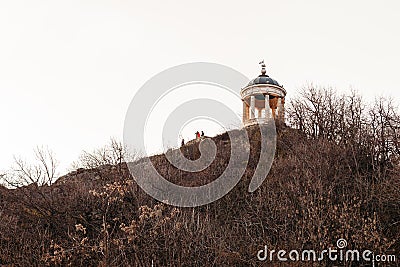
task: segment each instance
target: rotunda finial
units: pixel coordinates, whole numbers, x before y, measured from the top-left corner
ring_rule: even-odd
[[[260,64],[262,68],[261,73],[263,75],[267,74],[266,73],[266,69],[265,68],[266,66],[263,59],[259,64]]]

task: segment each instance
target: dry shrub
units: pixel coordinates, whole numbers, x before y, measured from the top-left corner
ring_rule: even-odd
[[[400,168],[398,164],[398,116],[382,101],[372,108],[370,121],[373,128],[368,128],[357,96],[335,97],[330,91],[319,94],[315,90],[306,95],[312,103],[319,103],[323,108],[313,109],[299,101],[288,114],[292,126],[278,125],[278,144],[275,160],[270,173],[260,188],[253,193],[248,193],[248,186],[258,162],[261,142],[257,127],[246,128],[251,139],[250,158],[244,177],[231,192],[216,202],[198,208],[176,208],[159,203],[145,194],[132,179],[125,164],[117,157],[118,165],[102,165],[92,169],[81,169],[61,178],[51,186],[32,186],[11,190],[0,188],[1,223],[0,228],[0,264],[13,264],[21,266],[169,266],[261,266],[256,256],[258,251],[266,245],[271,249],[280,250],[325,249],[336,246],[337,239],[346,238],[349,248],[362,250],[369,249],[377,253],[398,254],[400,250]],[[229,161],[230,147],[228,133],[213,138],[217,146],[217,158],[210,167],[194,175],[180,171],[169,164],[164,155],[157,155],[151,158],[158,171],[170,181],[180,184],[192,186],[205,184],[220,176]],[[198,146],[190,143],[183,152],[187,158],[197,159]],[[312,266],[332,266],[332,262],[324,261]],[[352,100],[354,104],[353,109],[343,110]],[[274,266],[281,266],[279,262],[273,262]],[[350,266],[350,262],[339,264]],[[378,118],[385,122],[380,124]]]

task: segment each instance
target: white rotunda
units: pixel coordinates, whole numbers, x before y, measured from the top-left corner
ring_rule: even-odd
[[[241,91],[241,98],[243,102],[243,122],[244,126],[247,126],[258,123],[264,123],[273,118],[278,122],[284,122],[284,116],[285,110],[284,110],[286,91],[282,85],[281,85],[275,80],[266,75],[266,71],[264,61],[260,62],[262,68],[261,75],[250,81]]]

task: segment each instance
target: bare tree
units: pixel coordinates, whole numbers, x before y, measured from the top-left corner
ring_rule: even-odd
[[[19,187],[24,186],[31,184],[35,184],[38,186],[52,185],[56,178],[56,171],[58,163],[55,157],[53,152],[47,148],[42,147],[38,147],[34,149],[34,163],[30,164],[25,161],[19,157],[14,157],[14,165],[8,175],[5,175],[3,178],[9,186],[15,187]]]
[[[369,137],[371,145],[370,148],[370,152],[373,158],[374,168],[384,168],[389,165],[392,165],[393,161],[397,161],[399,159],[400,151],[399,141],[400,125],[399,115],[392,99],[379,98],[375,102],[373,107],[369,111]]]
[[[128,151],[127,147],[123,145],[123,143],[111,137],[109,144],[102,147],[91,152],[83,151],[79,158],[79,160],[73,163],[73,168],[81,168],[92,169],[97,168],[104,165],[114,165],[121,166],[121,164],[125,162],[129,162],[133,161],[137,159],[139,155],[136,151]]]
[[[54,154],[50,149],[43,147],[36,147],[34,150],[34,155],[33,162],[29,163],[19,157],[14,157],[14,165],[3,177],[6,186],[14,188],[17,188],[16,195],[18,195],[19,200],[30,213],[35,214],[39,214],[41,219],[42,218],[52,225],[55,223],[54,216],[60,213],[59,208],[55,203],[55,197],[53,184],[57,178],[57,170],[58,162],[55,158]]]
[[[339,95],[330,88],[316,87],[311,84],[305,87],[299,92],[299,96],[292,100],[288,108],[288,121],[289,125],[305,133],[308,137],[317,139],[321,138],[333,141],[339,145],[348,147],[353,155],[354,165],[359,166],[369,166],[381,173],[388,167],[390,168],[393,164],[399,160],[400,150],[399,146],[400,126],[399,114],[392,100],[381,98],[377,99],[373,105],[368,107],[364,103],[361,97],[354,91],[346,95]]]

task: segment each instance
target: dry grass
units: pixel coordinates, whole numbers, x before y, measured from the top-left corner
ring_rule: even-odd
[[[376,135],[362,126],[362,139],[356,128],[343,128],[343,124],[336,124],[344,131],[337,130],[335,124],[329,124],[331,134],[321,130],[312,131],[311,124],[296,125],[304,130],[298,130],[279,124],[277,153],[271,171],[261,187],[253,193],[248,193],[247,189],[259,157],[260,135],[257,128],[247,128],[251,141],[251,155],[244,177],[232,191],[220,200],[205,206],[194,208],[176,208],[159,203],[145,194],[132,179],[124,163],[113,165],[97,165],[91,169],[80,169],[61,178],[51,185],[36,186],[32,184],[12,190],[0,186],[0,265],[19,266],[152,266],[260,266],[256,253],[265,246],[278,250],[334,247],[338,238],[346,238],[349,248],[368,249],[378,253],[400,255],[400,171],[396,149],[398,131],[390,124],[392,131],[378,127],[384,135]],[[196,174],[180,171],[169,164],[163,154],[150,158],[160,173],[174,183],[191,186],[206,184],[220,175],[229,161],[230,145],[227,133],[213,138],[218,148],[216,160],[206,169]],[[183,148],[186,157],[192,159],[200,157],[196,143]],[[311,122],[314,115],[298,113],[298,123],[303,123],[302,116],[309,116],[305,123]],[[392,133],[390,146],[385,142],[375,142],[387,137],[387,133]],[[333,266],[326,261],[312,266]],[[328,112],[324,116],[337,116]],[[347,139],[339,138],[345,134]],[[339,263],[345,266],[351,263]]]
[[[261,188],[254,193],[247,193],[247,187],[252,175],[252,168],[248,169],[244,178],[228,195],[216,202],[206,206],[195,208],[176,208],[157,203],[140,190],[131,178],[124,164],[121,168],[106,166],[91,170],[83,170],[63,177],[50,187],[26,187],[13,190],[1,189],[0,263],[25,266],[150,266],[152,262],[157,266],[258,266],[257,251],[267,244],[270,248],[300,249],[311,246],[316,248],[334,246],[337,239],[345,238],[351,247],[369,249],[382,253],[399,252],[399,217],[400,211],[399,194],[400,174],[395,167],[385,179],[378,183],[370,179],[371,174],[356,172],[346,164],[348,154],[345,148],[324,140],[313,140],[305,138],[299,131],[280,126],[277,157],[271,172]],[[215,137],[223,167],[227,159],[223,157],[229,148],[226,135]],[[197,177],[199,183],[204,183],[221,171],[216,163]],[[173,182],[179,176],[182,181],[186,178],[181,171],[171,168],[165,173]],[[259,137],[256,129],[248,129],[254,141],[252,151],[257,151]],[[153,160],[162,171],[167,167],[162,156],[156,156]],[[52,208],[41,198],[40,194],[53,194]],[[258,161],[257,153],[252,153],[249,166]]]

